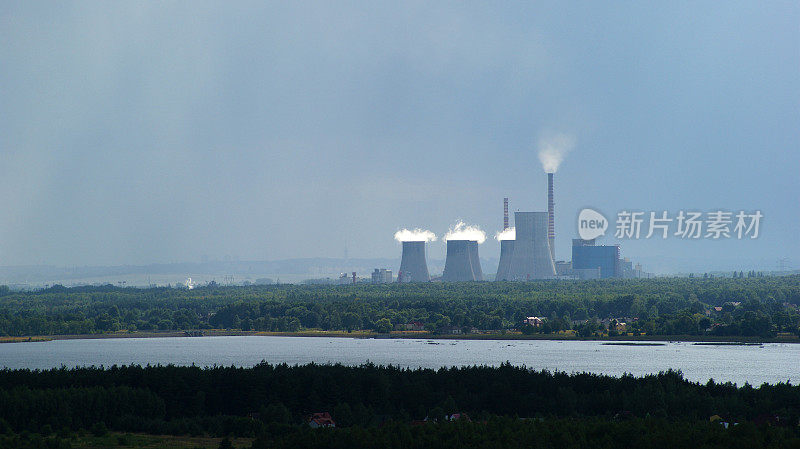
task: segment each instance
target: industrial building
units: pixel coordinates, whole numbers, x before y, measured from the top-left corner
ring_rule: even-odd
[[[501,250],[501,254],[497,272],[495,278],[496,281],[503,281],[512,280],[511,275],[511,266],[513,254],[513,251],[515,240],[500,240]]]
[[[516,280],[544,279],[555,277],[556,273],[548,238],[548,214],[544,212],[515,212],[515,222],[516,234],[510,271],[510,278]]]
[[[550,172],[547,173],[548,179],[548,240],[550,251],[550,257],[555,263],[555,241],[554,218],[554,188],[553,183],[554,173]]]
[[[475,281],[482,280],[482,274],[478,254],[478,245],[477,241],[469,240],[448,240],[445,266],[442,277],[442,281],[449,282]]]
[[[483,275],[479,258],[478,245],[479,245],[477,241],[469,241],[468,245],[470,261],[472,267],[474,280],[477,281],[483,281]]]
[[[397,281],[402,283],[407,282],[426,282],[430,281],[430,277],[427,266],[425,250],[426,241],[402,241],[402,255],[400,269],[398,273]]]
[[[596,245],[594,240],[573,239],[572,252],[572,268],[573,274],[582,279],[609,278],[621,276],[620,251],[619,245]]]
[[[500,258],[494,281],[518,281],[560,278],[595,279],[621,277],[630,278],[645,276],[639,264],[634,265],[629,259],[620,260],[620,245],[597,245],[594,240],[572,239],[572,261],[555,260],[554,173],[547,173],[547,212],[514,212],[514,233],[510,232],[508,197],[503,197],[503,231],[496,236],[500,242]],[[444,270],[440,280],[447,282],[484,280],[478,253],[478,242],[460,234],[456,239],[446,241],[447,250]],[[403,241],[403,252],[400,270],[397,278],[397,282],[418,282],[430,280],[425,255],[425,241]],[[372,274],[374,283],[379,283],[391,278],[391,273],[377,270]]]
[[[393,281],[392,271],[388,269],[375,268],[371,275],[371,281],[373,284],[390,283]]]

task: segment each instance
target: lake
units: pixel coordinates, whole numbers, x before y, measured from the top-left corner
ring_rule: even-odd
[[[797,384],[800,379],[800,345],[773,343],[758,345],[698,345],[686,342],[670,342],[651,346],[637,345],[610,345],[597,341],[489,340],[368,339],[311,337],[243,336],[218,337],[136,338],[67,340],[0,344],[0,366],[11,368],[45,369],[64,365],[68,367],[95,365],[150,364],[251,366],[264,360],[270,363],[306,364],[311,362],[356,365],[368,362],[413,367],[435,368],[468,365],[498,365],[505,362],[537,369],[571,372],[588,372],[618,376],[627,372],[639,376],[672,368],[681,370],[687,379],[704,382],[711,378],[719,382],[749,383],[755,385],[788,381]]]

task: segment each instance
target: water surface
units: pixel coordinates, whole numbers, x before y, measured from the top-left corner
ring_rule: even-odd
[[[704,382],[711,378],[717,381],[755,384],[789,381],[796,385],[800,379],[800,345],[773,343],[758,346],[718,345],[697,345],[686,342],[671,342],[657,346],[634,345],[608,345],[598,341],[490,340],[363,339],[347,338],[256,336],[227,336],[223,337],[184,337],[63,340],[0,344],[0,367],[37,369],[94,365],[151,364],[251,366],[263,360],[272,363],[305,364],[312,362],[356,365],[368,362],[413,367],[433,368],[469,365],[497,365],[506,362],[531,368],[575,372],[590,372],[618,376],[628,372],[637,376],[672,369],[680,369],[688,379]]]

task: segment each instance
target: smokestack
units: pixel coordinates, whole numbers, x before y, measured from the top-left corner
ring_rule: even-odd
[[[548,239],[550,250],[551,259],[555,261],[555,245],[554,238],[555,240],[554,223],[554,196],[553,179],[554,175],[552,172],[547,174],[548,176]]]
[[[515,212],[515,222],[516,234],[511,265],[511,278],[519,280],[550,278],[555,276],[555,267],[550,251],[547,233],[547,224],[548,220],[546,212]]]
[[[402,252],[401,265],[398,274],[398,282],[429,282],[430,278],[427,266],[425,254],[426,241],[402,241]]]
[[[447,240],[447,251],[444,272],[443,271],[442,281],[449,282],[473,281],[477,280],[474,272],[472,262],[473,258],[477,258],[477,241],[463,240]],[[474,243],[474,249],[470,248]],[[478,264],[478,271],[480,269]]]
[[[513,253],[513,251],[515,240],[500,240],[501,250],[500,260],[497,273],[495,277],[495,281],[500,281],[511,280],[511,268]]]
[[[505,230],[509,228],[509,224],[508,205],[508,198],[506,197],[503,199],[504,203],[504,225],[503,230]]]

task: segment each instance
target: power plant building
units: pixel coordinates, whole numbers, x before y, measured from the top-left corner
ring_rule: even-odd
[[[398,282],[426,282],[430,281],[430,277],[426,261],[425,248],[426,241],[404,241],[402,244],[402,255],[400,269],[398,273]]]
[[[511,273],[511,266],[515,240],[500,240],[501,250],[500,259],[495,279],[497,281],[503,281],[512,280]]]
[[[477,281],[482,279],[482,273],[478,256],[478,245],[477,241],[469,240],[448,240],[445,266],[442,277],[442,281],[449,282]]]
[[[388,269],[375,268],[371,275],[371,281],[373,284],[390,283],[393,281],[392,271]]]
[[[551,172],[547,173],[548,179],[548,241],[550,249],[550,255],[552,260],[555,261],[555,241],[554,218],[554,189],[553,182],[554,174]]]
[[[468,247],[469,251],[470,261],[472,267],[474,280],[477,281],[483,281],[483,276],[479,258],[478,245],[479,245],[477,241],[469,241]]]
[[[588,241],[580,239],[573,239],[572,254],[572,264],[573,272],[579,277],[583,279],[620,277],[620,255],[619,245],[594,245],[594,240]]]
[[[548,212],[515,212],[515,222],[516,234],[511,265],[511,278],[515,280],[543,279],[555,277],[556,273],[548,238]]]

